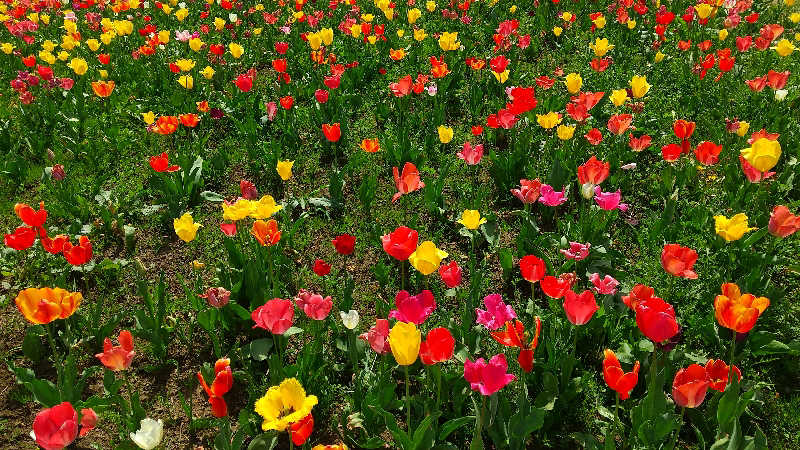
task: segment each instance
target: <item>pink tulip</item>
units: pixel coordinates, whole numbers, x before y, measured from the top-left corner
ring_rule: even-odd
[[[268,330],[272,334],[280,335],[287,331],[292,326],[294,314],[294,306],[291,300],[276,298],[266,302],[265,304],[259,307],[251,313],[252,320],[256,323],[252,328],[260,328]]]
[[[594,273],[590,275],[590,281],[593,285],[592,289],[598,294],[609,295],[614,295],[617,291],[618,281],[609,275],[605,275],[604,279],[600,277],[598,273]]]
[[[615,192],[603,192],[599,186],[596,186],[594,191],[595,195],[594,199],[595,201],[601,209],[609,211],[617,209],[625,212],[628,208],[628,204],[620,203],[621,199],[621,191],[619,190]]]
[[[564,203],[567,199],[565,195],[565,192],[562,188],[562,191],[555,191],[553,187],[547,184],[543,184],[540,191],[541,195],[538,200],[539,202],[544,204],[548,206],[558,206]]]
[[[34,420],[32,435],[38,445],[47,450],[60,450],[70,445],[76,438],[78,434],[78,415],[76,411],[69,402],[64,402],[50,408],[44,409],[37,414]]]
[[[576,242],[571,241],[569,249],[561,249],[560,252],[568,259],[581,260],[585,259],[588,255],[591,244],[589,243],[583,244]]]
[[[583,325],[587,323],[598,309],[598,305],[592,292],[588,290],[583,291],[580,295],[571,290],[566,292],[563,303],[563,307],[567,317],[570,322],[575,325]]]
[[[524,204],[531,204],[536,202],[540,196],[542,184],[538,178],[537,179],[531,180],[524,179],[520,180],[520,189],[510,189],[511,193]]]
[[[513,374],[507,373],[508,365],[504,354],[501,353],[491,358],[487,364],[483,358],[480,358],[473,363],[468,357],[464,364],[464,377],[470,384],[472,390],[480,392],[482,395],[487,396],[494,394],[516,378]]]
[[[474,165],[478,164],[482,160],[484,148],[483,144],[479,144],[473,147],[469,142],[465,142],[462,151],[457,154],[458,157],[466,162],[467,165]]]
[[[433,293],[429,290],[424,290],[416,296],[411,296],[407,291],[401,290],[396,296],[395,303],[397,309],[391,311],[388,318],[393,318],[403,322],[410,322],[420,326],[426,320],[435,309],[436,305]]]
[[[483,299],[487,310],[483,310],[476,308],[476,312],[477,318],[476,322],[483,325],[490,330],[496,330],[503,326],[506,322],[516,318],[516,314],[511,306],[504,303],[500,294],[490,294]]]
[[[391,351],[388,339],[389,333],[389,321],[386,319],[377,319],[376,324],[367,331],[359,336],[360,339],[365,340],[376,353],[381,354],[386,354]]]
[[[299,308],[303,310],[308,317],[315,320],[324,320],[329,314],[333,305],[331,297],[329,296],[323,298],[322,295],[313,293],[302,288],[295,300],[295,302]]]

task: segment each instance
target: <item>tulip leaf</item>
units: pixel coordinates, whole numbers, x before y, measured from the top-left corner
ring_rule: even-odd
[[[453,419],[446,422],[442,425],[441,430],[439,434],[438,440],[444,440],[451,434],[458,429],[476,420],[476,416],[467,416]]]
[[[249,344],[250,354],[251,358],[256,361],[262,361],[267,359],[273,346],[273,341],[269,338],[261,338],[253,341]]]
[[[220,194],[216,192],[212,191],[204,191],[200,193],[201,198],[206,201],[215,202],[222,202],[225,198]]]
[[[277,446],[278,442],[278,434],[275,432],[270,432],[268,433],[264,433],[258,436],[251,441],[246,450],[272,450]]]

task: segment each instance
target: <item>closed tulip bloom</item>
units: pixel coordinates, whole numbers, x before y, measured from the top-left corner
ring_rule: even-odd
[[[328,141],[332,142],[336,142],[340,139],[341,135],[341,130],[340,123],[335,123],[333,124],[322,124],[322,130],[324,135]]]
[[[683,407],[694,408],[700,405],[704,400],[710,383],[705,368],[698,364],[693,364],[688,367],[682,369],[677,372],[673,381],[672,393],[673,399],[677,405]]]
[[[566,76],[564,83],[567,89],[570,93],[574,94],[580,91],[582,84],[582,78],[579,74],[575,73],[571,73]]]
[[[697,279],[699,275],[692,269],[698,258],[697,252],[690,248],[682,246],[678,244],[668,244],[663,247],[661,258],[661,262],[662,266],[667,273],[676,276],[689,279]]]
[[[619,361],[614,352],[609,349],[604,350],[603,372],[604,380],[611,389],[617,392],[620,400],[625,400],[629,397],[631,392],[638,382],[638,374],[640,366],[639,360],[635,363],[632,371],[625,373],[622,369]]]
[[[423,364],[428,365],[432,365],[437,363],[446,361],[452,358],[455,346],[455,341],[451,333],[447,328],[440,327],[429,330],[425,341],[421,342],[419,352],[419,357]]]
[[[728,242],[737,240],[742,238],[744,234],[757,228],[748,226],[748,217],[743,213],[738,213],[729,219],[725,216],[721,215],[714,216],[715,222],[715,229],[716,233]]]
[[[609,98],[615,106],[619,107],[623,105],[628,99],[627,89],[620,89],[618,90],[613,90]]]
[[[393,318],[403,322],[408,322],[420,325],[432,314],[436,307],[436,303],[433,294],[430,290],[424,290],[415,296],[411,296],[407,291],[401,290],[396,296],[395,300],[396,308],[389,313],[389,318]]]
[[[388,339],[389,335],[389,321],[386,319],[377,319],[376,324],[367,331],[359,336],[359,338],[367,342],[374,351],[379,354],[385,354],[391,351]]]
[[[421,342],[421,333],[413,323],[399,322],[394,325],[389,334],[389,341],[392,353],[398,364],[404,366],[412,365],[416,360],[419,353]]]
[[[491,294],[486,296],[483,300],[486,310],[476,308],[476,322],[484,326],[489,330],[497,330],[507,322],[517,317],[515,312],[511,306],[504,303],[500,294]]]
[[[271,219],[265,223],[263,220],[256,220],[253,224],[251,231],[251,233],[262,246],[274,246],[280,241],[281,233],[278,227],[277,221]]]
[[[168,156],[166,152],[164,152],[160,155],[150,157],[149,162],[152,169],[157,172],[174,172],[180,170],[180,166],[176,165],[170,166]]]
[[[188,243],[195,239],[198,230],[202,225],[194,222],[192,215],[189,213],[184,213],[181,217],[173,220],[173,224],[175,232],[181,240]]]
[[[578,167],[577,173],[578,179],[580,184],[600,185],[607,179],[610,174],[610,163],[599,160],[593,155],[585,163]]]
[[[722,285],[722,294],[716,296],[714,302],[715,316],[719,324],[738,333],[747,333],[752,329],[760,316],[770,304],[770,300],[765,297],[756,297],[751,294],[742,294],[738,286],[733,283],[726,283]]]
[[[729,383],[729,375],[732,368],[722,360],[718,360],[710,359],[705,366],[706,371],[710,384],[710,388],[720,392],[724,392],[726,387]],[[740,382],[742,377],[740,369],[734,365],[733,368],[733,372],[737,377]]]
[[[762,172],[767,172],[777,164],[782,152],[780,143],[776,139],[774,140],[762,137],[754,141],[750,147],[741,150],[741,154],[747,162],[751,164],[756,169]]]
[[[408,258],[412,266],[418,271],[424,275],[429,275],[438,269],[443,259],[448,257],[447,253],[437,248],[435,244],[431,241],[425,241],[417,247],[415,251]]]
[[[292,176],[292,168],[295,161],[284,160],[286,161],[278,161],[276,169],[281,179],[285,181],[289,180]]]
[[[407,260],[412,253],[416,250],[418,242],[418,232],[406,226],[400,226],[390,233],[383,236],[381,239],[384,251],[391,256],[400,261]]]
[[[719,155],[722,150],[722,146],[709,141],[702,141],[696,148],[694,152],[697,159],[703,165],[707,166],[716,164],[719,160]]]
[[[342,234],[331,241],[337,253],[341,255],[349,255],[353,253],[356,240],[356,237],[348,234]]]
[[[454,288],[460,284],[462,280],[462,272],[456,261],[451,261],[450,263],[440,266],[439,271],[440,276],[444,284],[450,289]]]
[[[117,371],[127,370],[130,366],[135,355],[133,338],[131,333],[127,330],[122,330],[118,338],[119,346],[113,346],[110,338],[106,337],[103,346],[103,352],[95,355],[108,370]]]
[[[305,390],[298,380],[294,378],[283,379],[279,385],[270,387],[265,395],[256,401],[254,411],[263,418],[262,430],[267,431],[271,430],[284,431],[293,423],[300,421],[310,414],[313,407],[317,405],[319,399],[313,395],[307,395]]]
[[[57,319],[65,319],[71,316],[79,306],[83,298],[81,293],[77,292],[70,292],[60,288],[49,288],[29,288],[24,290],[19,293],[15,300],[18,309],[29,322],[35,324],[47,324]]]
[[[546,274],[546,265],[542,259],[534,255],[526,255],[519,261],[521,276],[528,282],[535,283],[541,280]]]
[[[293,444],[296,446],[300,447],[304,445],[313,431],[314,425],[314,419],[312,414],[309,414],[297,422],[292,423],[289,427],[289,434]]]
[[[104,98],[110,96],[114,89],[115,85],[115,81],[96,81],[91,83],[92,88],[95,94],[99,97]]]
[[[675,316],[674,308],[669,304],[657,297],[653,297],[637,303],[635,309],[637,326],[646,337],[655,343],[662,343],[672,338],[679,333],[679,328]]]
[[[78,414],[70,402],[64,402],[49,408],[45,409],[36,414],[33,424],[32,436],[37,444],[45,450],[60,450],[70,445],[78,437]]]
[[[651,86],[647,81],[645,76],[633,76],[629,83],[631,88],[632,93],[634,98],[641,98],[645,96],[649,90]]]
[[[226,358],[221,358],[216,361],[214,369],[214,378],[210,387],[199,370],[197,373],[197,377],[202,387],[208,396],[210,404],[212,408],[212,413],[215,417],[219,418],[227,416],[227,405],[223,397],[231,389],[233,382],[233,373],[230,364],[230,359]]]
[[[531,204],[536,202],[540,195],[540,191],[542,184],[538,178],[537,179],[531,180],[524,179],[520,180],[520,189],[510,189],[511,193],[524,204]]]
[[[778,205],[772,210],[768,227],[769,233],[776,237],[784,238],[800,230],[800,215],[794,215],[790,212],[789,208],[784,205]]]
[[[609,44],[608,39],[604,38],[596,38],[594,42],[589,44],[590,49],[594,52],[595,56],[599,57],[603,57],[609,51],[615,47],[613,44]]]
[[[472,390],[480,392],[483,396],[489,396],[497,392],[516,378],[513,374],[507,373],[508,367],[505,355],[501,353],[491,358],[488,363],[482,357],[474,362],[467,358],[464,364],[464,379],[469,382]]]
[[[418,169],[413,163],[407,162],[403,168],[402,175],[397,167],[393,167],[393,174],[396,187],[398,192],[391,198],[393,203],[403,195],[416,191],[425,187],[425,183],[421,181]]]
[[[452,128],[442,125],[440,125],[437,129],[438,134],[440,142],[444,144],[448,143],[452,140],[454,132]]]
[[[464,210],[462,213],[461,218],[456,222],[461,224],[468,229],[472,230],[476,230],[479,226],[487,222],[487,220],[485,217],[481,217],[480,212],[476,210]]]
[[[583,325],[587,323],[598,309],[594,294],[588,290],[583,291],[580,295],[571,290],[566,292],[563,303],[563,307],[567,317],[570,322],[575,325]]]
[[[361,149],[368,153],[377,153],[380,149],[380,145],[378,139],[363,139],[360,146]]]
[[[696,126],[695,122],[679,119],[674,122],[673,127],[674,134],[680,139],[684,140],[689,138],[695,130]]]
[[[254,328],[260,328],[268,330],[271,334],[282,335],[292,326],[294,317],[294,305],[291,300],[276,298],[266,302],[265,304],[255,309],[251,314],[251,318],[255,323]]]

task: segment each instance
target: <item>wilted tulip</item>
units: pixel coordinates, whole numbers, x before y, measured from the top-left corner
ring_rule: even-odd
[[[381,354],[385,354],[390,352],[390,347],[388,339],[389,335],[389,321],[386,319],[377,319],[376,324],[367,331],[359,336],[360,339],[365,340],[376,353]]]

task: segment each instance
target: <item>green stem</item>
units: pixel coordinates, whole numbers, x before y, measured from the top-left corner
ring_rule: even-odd
[[[407,427],[409,435],[412,429],[411,418],[411,411],[410,407],[411,407],[409,388],[409,380],[408,365],[404,365],[405,381],[405,391],[406,411]]]
[[[619,409],[619,394],[615,393],[615,433],[614,440],[616,440],[616,435],[620,435],[621,441],[622,439],[624,444],[624,438],[623,438],[621,433],[620,432]]]
[[[405,260],[400,262],[401,266],[401,290],[405,290],[406,282],[406,269],[405,264],[406,266],[406,262]]]
[[[47,333],[48,341],[50,346],[53,353],[54,362],[57,368],[60,368],[62,360],[58,351],[52,329],[53,324],[46,324],[44,327]]]
[[[272,286],[272,297],[276,298],[278,297],[276,281],[274,277],[274,267],[272,250],[271,247],[268,251],[268,265],[270,281]]]
[[[680,416],[678,429],[676,431],[669,447],[668,448],[669,450],[673,450],[677,444],[677,443],[679,436],[680,431],[682,427],[685,410],[687,408],[683,407],[682,406]]]
[[[731,330],[732,334],[730,354],[729,364],[728,385],[732,384],[733,380],[733,373],[735,353],[736,341],[737,332],[735,330]]]

